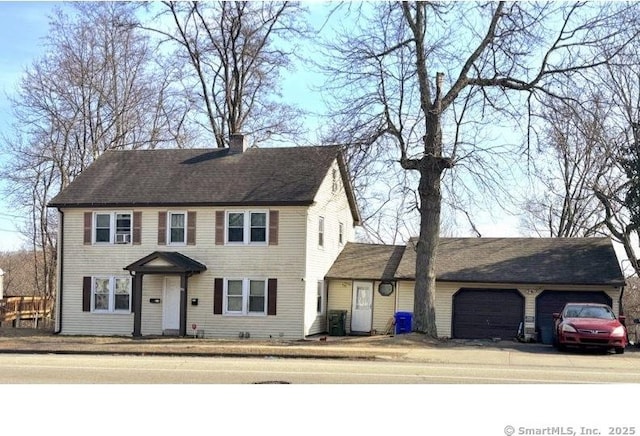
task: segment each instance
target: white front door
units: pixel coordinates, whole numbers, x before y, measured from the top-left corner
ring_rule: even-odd
[[[351,318],[351,331],[358,332],[370,332],[372,327],[372,314],[373,292],[373,284],[370,282],[354,282],[353,289],[352,320]]]
[[[163,331],[172,330],[172,331],[179,330],[180,320],[180,276],[165,276],[163,303]]]

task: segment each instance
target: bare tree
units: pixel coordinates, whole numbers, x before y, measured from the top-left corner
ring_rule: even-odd
[[[7,193],[14,207],[24,211],[29,224],[25,229],[36,256],[44,256],[44,262],[38,262],[35,274],[43,294],[52,298],[54,293],[56,226],[54,214],[49,214],[46,206],[49,199],[66,186],[99,155],[108,150],[117,149],[152,148],[165,144],[184,145],[187,137],[186,125],[180,125],[179,120],[184,117],[181,106],[171,98],[172,89],[164,70],[158,67],[148,41],[137,26],[136,6],[129,3],[74,3],[69,15],[59,8],[51,18],[50,30],[46,42],[47,53],[27,68],[17,91],[11,98],[15,119],[14,127],[3,135],[2,149],[10,158],[0,174],[7,182]]]
[[[7,252],[0,252],[0,267],[4,272],[3,282],[4,284],[4,293],[5,297],[12,296],[26,296],[37,295],[42,284],[35,281],[35,270],[33,260],[33,253],[25,249],[23,250]],[[38,257],[38,262],[42,262],[42,258]]]
[[[606,125],[609,114],[609,105],[602,96],[592,95],[586,85],[579,95],[574,96],[572,102],[577,104],[566,105],[566,101],[549,99],[541,111],[541,117],[545,126],[540,146],[541,149],[530,162],[534,183],[531,195],[525,202],[523,220],[528,228],[540,235],[554,237],[576,237],[591,236],[604,232],[604,209],[593,192],[593,186],[600,184],[600,179],[608,175],[611,164],[606,145],[609,140]]]
[[[181,80],[188,98],[193,104],[197,116],[195,120],[205,132],[206,136],[214,138],[218,147],[225,147],[230,133],[241,132],[248,134],[256,144],[275,135],[294,137],[301,132],[300,110],[279,100],[281,73],[290,66],[295,47],[292,42],[303,33],[303,27],[299,19],[303,11],[298,4],[289,2],[250,2],[246,1],[224,2],[163,2],[164,11],[159,14],[160,19],[169,16],[174,30],[167,30],[156,25],[147,27],[164,37],[164,41],[174,43],[177,47],[173,57],[178,64],[183,65]]]
[[[605,66],[601,86],[609,92],[611,112],[603,129],[609,137],[602,145],[607,148],[605,156],[610,164],[610,170],[606,177],[601,177],[593,187],[596,196],[604,208],[605,214],[604,222],[611,235],[623,245],[627,258],[635,273],[640,276],[639,244],[640,230],[640,95],[640,59],[637,54],[637,46],[631,44],[624,53],[624,62]]]
[[[435,259],[440,230],[440,219],[442,203],[442,178],[449,171],[474,161],[488,165],[469,174],[500,173],[491,160],[499,156],[501,143],[486,143],[477,138],[483,123],[522,125],[527,129],[526,109],[531,109],[542,95],[561,97],[556,93],[559,82],[579,83],[582,72],[604,63],[638,33],[636,22],[623,22],[634,17],[620,13],[637,7],[633,4],[555,3],[473,3],[396,2],[377,4],[365,4],[357,10],[359,21],[328,43],[331,59],[325,70],[332,76],[327,88],[336,93],[334,121],[346,134],[345,144],[357,144],[362,148],[392,147],[402,168],[418,173],[417,204],[420,215],[420,232],[416,250],[416,280],[414,298],[414,330],[433,336],[437,335],[434,304],[435,288]],[[479,156],[486,152],[489,158]]]

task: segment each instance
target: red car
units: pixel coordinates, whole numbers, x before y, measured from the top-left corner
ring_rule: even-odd
[[[627,343],[627,332],[624,324],[624,317],[617,318],[610,307],[604,304],[588,303],[567,303],[561,313],[554,313],[553,317],[555,321],[554,346],[560,350],[564,350],[567,346],[596,347],[606,349],[614,349],[617,354],[623,354]]]

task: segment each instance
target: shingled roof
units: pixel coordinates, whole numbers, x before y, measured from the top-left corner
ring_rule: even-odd
[[[611,240],[607,238],[441,238],[437,249],[436,280],[441,281],[487,283],[546,284],[602,285],[621,286],[625,283]],[[386,251],[375,245],[361,244],[348,244],[335,262],[327,276],[333,278],[377,279],[387,275],[383,253],[391,253],[396,248],[392,246]],[[415,238],[409,241],[393,275],[394,279],[415,280]],[[362,264],[357,263],[358,256],[363,258]],[[373,262],[373,257],[379,261]]]
[[[48,204],[52,207],[119,207],[142,206],[222,206],[245,205],[259,206],[286,205],[311,205],[334,160],[338,159],[355,222],[359,222],[359,216],[340,149],[336,146],[319,146],[315,147],[251,148],[241,153],[229,153],[229,149],[166,149],[156,150],[110,151],[102,155]]]
[[[393,280],[396,270],[404,252],[406,246],[380,245],[357,243],[348,243],[344,248],[326,275],[328,278],[347,279]]]

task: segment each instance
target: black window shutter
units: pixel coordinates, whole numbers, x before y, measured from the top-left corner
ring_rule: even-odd
[[[218,314],[222,314],[223,298],[223,278],[214,278],[214,298],[213,313],[217,315]]]
[[[277,279],[268,279],[268,292],[267,315],[276,315],[277,301]]]
[[[83,312],[91,312],[91,298],[92,278],[85,276],[83,279],[83,286],[82,293],[83,291],[82,308]]]

